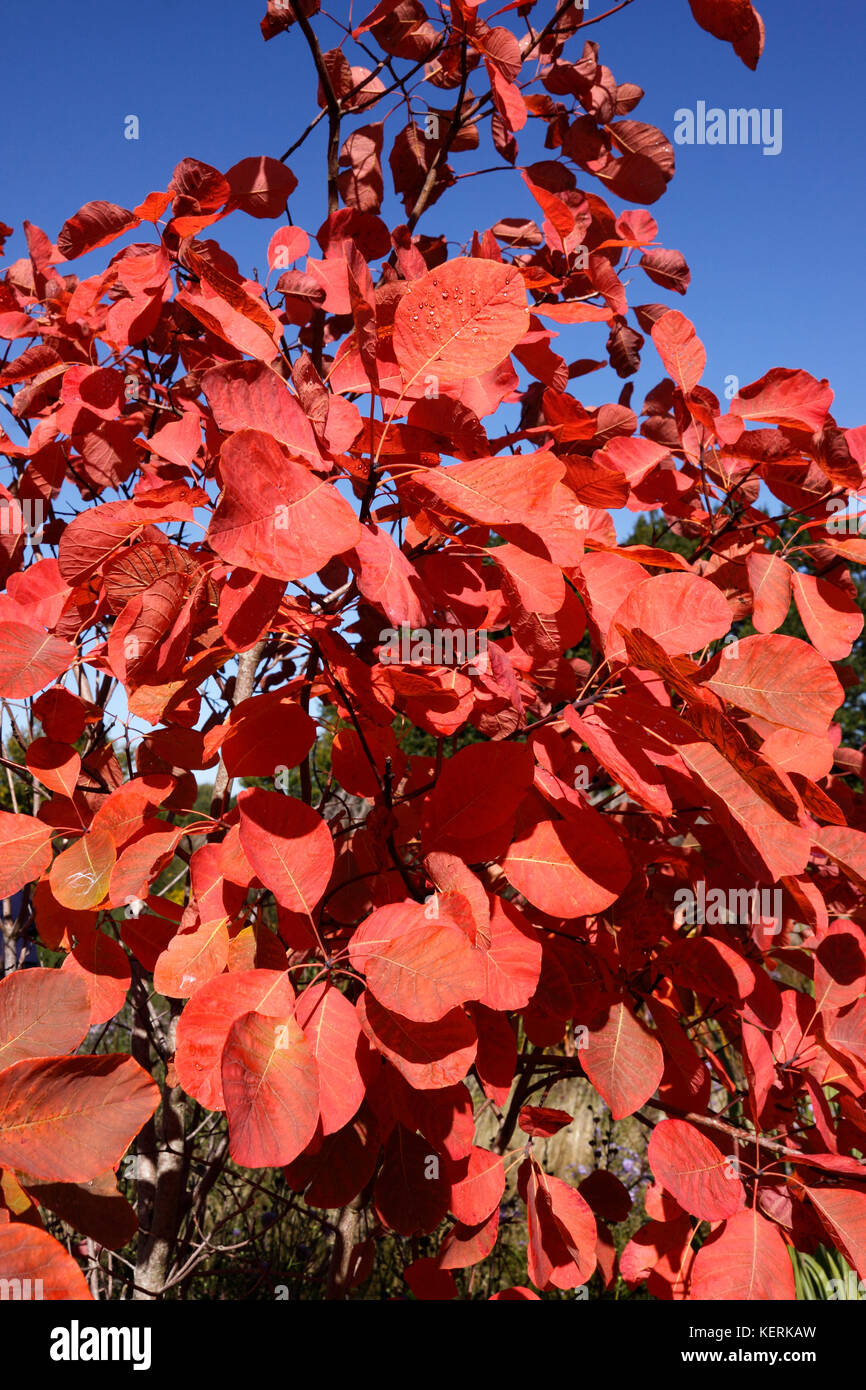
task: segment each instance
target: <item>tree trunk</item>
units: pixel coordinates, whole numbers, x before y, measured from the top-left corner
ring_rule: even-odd
[[[183,1200],[187,1174],[185,1148],[187,1100],[181,1088],[164,1085],[162,1105],[154,1118],[141,1133],[137,1147],[136,1174],[138,1182],[138,1212],[140,1231],[133,1296],[134,1300],[148,1300],[161,1296],[170,1268],[183,1211]],[[133,1056],[151,1071],[150,1054],[149,1007],[146,995],[139,981],[139,996],[133,1033]],[[172,1017],[169,1044],[173,1052],[177,1014]]]
[[[162,1132],[156,1162],[152,1194],[150,1228],[142,1233],[136,1266],[134,1300],[146,1300],[156,1298],[162,1294],[169,1271],[183,1210],[183,1198],[186,1178],[184,1147],[186,1108],[185,1096],[180,1087],[164,1090],[161,1119]]]
[[[358,1227],[361,1204],[361,1193],[341,1209],[337,1222],[330,1262],[325,1296],[327,1300],[341,1300],[347,1297],[353,1250]]]

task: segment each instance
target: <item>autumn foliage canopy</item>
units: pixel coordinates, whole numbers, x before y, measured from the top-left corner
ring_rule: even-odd
[[[689,268],[650,212],[674,174],[673,145],[635,114],[644,93],[606,68],[582,8],[527,0],[485,21],[477,4],[382,0],[353,30],[326,23],[316,0],[270,1],[262,33],[309,64],[311,116],[324,140],[321,224],[302,229],[293,218],[293,155],[249,157],[224,171],[188,157],[134,209],[92,200],[51,235],[25,222],[27,256],[10,264],[0,286],[2,495],[0,677],[11,803],[0,815],[0,893],[39,940],[41,965],[26,967],[10,924],[0,998],[0,1274],[43,1276],[48,1298],[90,1297],[79,1261],[43,1227],[47,1212],[109,1250],[140,1240],[139,1292],[163,1292],[184,1211],[172,1155],[172,1125],[222,1115],[230,1162],[245,1170],[278,1169],[307,1208],[337,1213],[331,1296],[362,1295],[382,1242],[402,1237],[407,1285],[417,1297],[449,1298],[496,1246],[502,1193],[515,1188],[527,1226],[525,1282],[493,1296],[527,1299],[616,1277],[661,1299],[793,1299],[792,1251],[834,1246],[866,1279],[866,828],[862,751],[844,747],[835,718],[852,677],[846,663],[863,624],[848,566],[866,563],[866,540],[828,529],[829,505],[866,483],[866,430],[837,423],[829,383],[779,365],[723,403],[703,381],[707,353],[693,323],[668,301],[687,292]],[[572,1117],[544,1103],[554,1081],[585,1076],[616,1120],[639,1114],[649,1141],[645,1222],[622,1250],[614,1236],[631,1202],[620,1180],[602,1168],[578,1184],[545,1170],[542,1144]],[[748,0],[690,0],[695,20],[755,68],[764,29]],[[268,273],[249,279],[215,236],[231,212],[259,221]],[[462,164],[511,170],[473,183],[478,226],[437,233]],[[699,882],[726,898],[778,904],[771,913],[688,915],[676,907]],[[618,543],[612,512],[657,514],[680,545]],[[118,1165],[151,1146],[136,1208],[116,1191]],[[585,406],[597,370],[610,365],[625,383],[617,401]],[[128,1049],[105,1053],[99,1040],[122,1011],[132,1022]],[[643,359],[660,372],[638,412],[628,382]],[[531,198],[534,215],[508,216],[509,188]],[[481,1112],[497,1121],[489,1148],[474,1138]],[[105,247],[102,265],[79,276],[77,259]]]

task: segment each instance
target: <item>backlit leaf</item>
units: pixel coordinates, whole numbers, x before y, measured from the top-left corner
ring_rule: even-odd
[[[677,1119],[665,1119],[656,1126],[650,1138],[648,1157],[654,1175],[675,1198],[683,1209],[702,1220],[717,1221],[732,1216],[744,1206],[745,1196],[742,1183],[736,1169],[715,1144],[691,1124]]]
[[[523,279],[518,268],[487,260],[459,258],[439,266],[414,282],[400,301],[394,319],[394,351],[407,384],[425,371],[437,375],[444,382],[479,376],[499,364],[524,335],[530,324]]]
[[[244,791],[238,799],[240,811],[240,842],[244,853],[258,876],[286,910],[310,916],[328,884],[334,860],[334,846],[328,826],[316,812],[297,799],[255,788]]]
[[[610,1006],[602,1026],[589,1028],[586,1044],[581,1053],[581,1060],[585,1073],[610,1109],[614,1119],[619,1120],[639,1109],[656,1091],[664,1070],[664,1055],[659,1041],[636,1018],[625,1002],[619,1001]]]
[[[21,1060],[0,1072],[0,1163],[50,1181],[85,1181],[115,1167],[132,1140],[153,1113],[160,1099],[159,1089],[144,1070],[129,1056],[107,1054],[96,1056],[51,1057],[39,1060]]]
[[[318,1076],[315,1058],[297,1021],[289,1014],[281,1018],[250,1011],[240,1016],[231,1025],[222,1055],[222,1086],[229,1126],[230,1152],[234,1161],[248,1167],[272,1167],[291,1163],[312,1139],[319,1119]]]

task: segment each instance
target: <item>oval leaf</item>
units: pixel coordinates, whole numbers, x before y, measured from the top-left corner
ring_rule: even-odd
[[[405,380],[412,383],[424,370],[448,382],[478,377],[499,365],[530,328],[523,276],[516,267],[485,259],[458,258],[441,265],[414,281],[399,303],[395,314],[393,342],[395,354]]]
[[[232,435],[222,447],[219,465],[224,490],[211,520],[207,538],[215,551],[230,564],[278,579],[299,579],[316,572],[334,556],[352,548],[360,540],[361,528],[353,509],[332,484],[289,457],[287,450],[265,433],[247,429]]]
[[[317,1063],[298,1023],[292,1016],[269,1017],[251,1010],[232,1023],[222,1056],[222,1084],[229,1127],[230,1154],[235,1162],[247,1167],[281,1166],[292,1162],[306,1147],[316,1132],[319,1115]]]
[[[53,969],[32,968],[13,972],[0,982],[0,1070],[18,1061],[69,1052],[75,1049],[87,1034],[90,1024],[87,991],[82,980]]]
[[[12,699],[26,698],[39,691],[66,671],[76,658],[76,649],[64,640],[44,633],[16,621],[0,622],[0,695]]]
[[[58,856],[52,864],[49,879],[53,895],[61,905],[74,911],[79,911],[95,907],[103,901],[108,890],[112,870],[116,861],[116,850],[113,838],[105,831],[97,826],[82,836]]]
[[[692,1271],[689,1298],[700,1301],[735,1301],[794,1300],[796,1296],[793,1268],[785,1242],[778,1227],[763,1216],[754,1208],[738,1212],[728,1219],[720,1232],[714,1232],[697,1253]]]
[[[24,814],[0,811],[0,898],[11,897],[27,884],[37,880],[52,861],[51,828],[34,817]]]
[[[82,1301],[92,1301],[92,1294],[80,1267],[63,1246],[45,1230],[20,1222],[12,1222],[0,1226],[0,1280],[10,1283],[10,1298]],[[14,1291],[19,1284],[21,1292]]]
[[[116,1166],[132,1140],[154,1112],[161,1096],[157,1085],[130,1056],[111,1054],[19,1061],[0,1073],[0,1165],[25,1170],[29,1175],[51,1181],[87,1181]]]
[[[644,1028],[624,1002],[620,1001],[612,1006],[603,1025],[589,1030],[587,1043],[580,1056],[586,1075],[611,1110],[615,1121],[634,1113],[653,1095],[661,1080],[664,1069],[664,1055],[659,1041]]]
[[[742,1183],[731,1163],[715,1144],[688,1122],[670,1118],[657,1125],[651,1136],[648,1151],[650,1165],[656,1178],[673,1196],[683,1209],[702,1220],[717,1221],[732,1216],[744,1206],[745,1196]]]
[[[327,824],[314,810],[295,798],[259,789],[248,789],[237,798],[240,815],[240,843],[246,857],[263,884],[272,891],[280,904],[289,911],[311,916],[329,881],[334,861],[334,846]]]
[[[261,1015],[283,1017],[292,1012],[294,995],[287,973],[264,969],[254,969],[220,975],[203,985],[185,1007],[177,1026],[175,1065],[179,1083],[186,1092],[209,1110],[225,1109],[220,1068],[223,1049],[233,1022],[243,1014],[253,1011]]]

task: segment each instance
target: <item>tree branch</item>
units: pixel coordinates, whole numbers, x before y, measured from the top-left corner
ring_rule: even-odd
[[[253,693],[256,669],[266,643],[262,639],[238,657],[238,670],[231,704],[234,708]],[[231,780],[222,757],[215,778],[211,801],[210,813],[213,817],[222,814],[223,803],[229,792]]]
[[[308,44],[324,93],[329,124],[328,147],[328,209],[329,215],[336,211],[339,203],[338,180],[340,138],[340,128],[342,109],[333,87],[318,40],[298,0],[290,0],[292,10]]]

